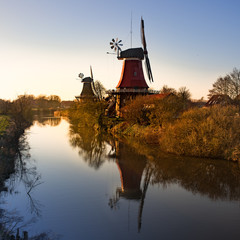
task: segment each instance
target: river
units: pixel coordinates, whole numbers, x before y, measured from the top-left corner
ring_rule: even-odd
[[[6,191],[1,192],[0,207],[13,222],[9,225],[21,231],[28,231],[29,236],[44,234],[51,239],[75,240],[120,239],[207,239],[240,239],[240,169],[238,164],[227,161],[178,157],[161,153],[156,147],[145,146],[134,141],[118,140],[102,135],[97,135],[93,130],[70,125],[67,120],[58,118],[42,118],[26,131],[25,135],[22,139],[19,154],[16,160],[15,172],[5,182]]]

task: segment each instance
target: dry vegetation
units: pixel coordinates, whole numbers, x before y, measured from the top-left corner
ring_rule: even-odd
[[[239,107],[235,105],[223,106],[219,105],[207,108],[200,108],[194,107],[188,99],[184,99],[179,96],[174,95],[162,99],[158,99],[147,96],[143,97],[139,97],[132,101],[128,102],[126,106],[122,109],[123,119],[109,118],[104,115],[105,106],[104,102],[88,102],[76,104],[74,109],[69,112],[69,116],[72,122],[76,124],[80,127],[87,127],[104,130],[116,135],[128,136],[145,143],[152,144],[157,144],[161,150],[179,155],[216,158],[236,161],[240,159],[240,127]]]

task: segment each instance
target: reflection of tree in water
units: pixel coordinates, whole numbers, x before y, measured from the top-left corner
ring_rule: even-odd
[[[61,117],[43,116],[45,115],[41,116],[38,115],[34,117],[35,122],[37,125],[42,127],[43,126],[49,125],[53,127],[56,126],[58,126],[61,122]]]
[[[149,147],[135,143],[125,143],[116,141],[114,145],[116,146],[116,152],[112,155],[116,157],[116,163],[118,167],[121,181],[121,187],[116,189],[116,195],[109,199],[109,206],[113,209],[120,209],[119,199],[123,198],[131,200],[139,201],[138,230],[140,231],[142,223],[142,216],[146,194],[149,184],[153,185],[157,184],[166,187],[171,184],[178,184],[194,194],[200,194],[208,197],[214,200],[218,199],[223,200],[240,200],[240,170],[239,165],[235,163],[217,160],[193,158],[179,157],[161,153],[158,149],[149,148]]]
[[[80,128],[75,125],[71,125],[70,127],[69,136],[69,140],[71,144],[73,147],[78,149],[78,151],[79,155],[83,156],[84,159],[88,164],[91,167],[98,169],[104,162],[105,161],[104,156],[106,156],[106,144],[103,140],[103,136],[101,134],[97,134],[94,129],[92,129],[81,127]]]
[[[229,162],[224,160],[206,159],[186,157],[180,157],[162,153],[158,148],[150,148],[147,146],[135,142],[131,143],[131,147],[135,149],[138,153],[146,156],[153,172],[152,177],[151,184],[160,184],[166,187],[170,184],[176,183],[196,195],[196,193],[207,196],[214,200],[220,199],[223,200],[240,200],[240,168],[238,164],[233,162]]]
[[[34,189],[35,188],[42,183],[41,180],[41,175],[38,173],[33,161],[30,157],[29,150],[30,149],[27,141],[26,140],[26,136],[22,136],[19,141],[19,144],[17,149],[16,150],[15,160],[14,161],[15,165],[14,170],[14,174],[12,174],[8,181],[8,193],[13,194],[17,194],[17,192],[15,192],[15,186],[17,186],[20,182],[24,184],[29,201],[29,206],[31,213],[38,217],[41,216],[41,204],[36,200],[32,197],[31,193]]]
[[[154,175],[152,183],[160,183],[163,185],[167,186],[167,184],[177,183],[183,187],[187,190],[195,194],[197,193],[203,195],[205,195],[214,200],[220,199],[223,200],[240,200],[240,170],[239,166],[235,163],[218,160],[204,159],[186,158],[166,157],[162,156],[160,159],[156,158],[152,163],[154,167]]]
[[[37,240],[40,239],[44,240],[51,239],[58,239],[51,236],[47,233],[43,233],[37,236],[28,238],[28,232],[23,232],[24,237],[20,238],[19,230],[23,229],[27,226],[35,222],[37,217],[41,216],[41,204],[37,200],[33,198],[31,194],[38,185],[42,183],[41,181],[41,177],[33,163],[31,163],[29,151],[29,146],[26,140],[26,136],[22,136],[20,139],[6,149],[0,152],[0,177],[0,187],[1,185],[0,193],[0,197],[5,196],[9,194],[18,194],[16,187],[20,182],[24,184],[26,191],[26,195],[28,196],[30,212],[32,213],[33,217],[27,221],[22,217],[18,213],[16,209],[11,211],[4,209],[4,203],[2,200],[0,203],[0,239],[20,239],[33,239]],[[8,180],[6,184],[4,183]]]

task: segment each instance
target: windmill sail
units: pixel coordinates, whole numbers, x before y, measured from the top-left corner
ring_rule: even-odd
[[[145,61],[146,71],[150,82],[153,82],[153,78],[151,68],[150,62],[148,56],[147,46],[146,41],[144,29],[144,21],[141,17],[141,38],[143,46],[144,53],[145,57]]]
[[[94,92],[98,99],[100,99],[98,94],[97,93],[95,86],[94,79],[93,78],[93,74],[92,67],[90,64],[90,73],[92,81],[92,84]]]

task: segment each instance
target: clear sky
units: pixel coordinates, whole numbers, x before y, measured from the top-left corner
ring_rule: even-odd
[[[13,99],[23,93],[38,95],[42,94],[49,95],[54,94],[58,95],[64,100],[71,100],[81,92],[82,85],[76,78],[81,71],[86,76],[90,75],[89,65],[92,65],[95,80],[100,80],[107,89],[115,88],[120,78],[122,61],[117,60],[116,56],[106,54],[110,49],[109,43],[113,37],[117,37],[123,41],[123,49],[129,48],[131,40],[130,30],[132,14],[133,47],[141,47],[140,32],[140,17],[144,17],[146,39],[154,80],[150,87],[159,90],[164,84],[177,89],[182,86],[186,86],[191,92],[194,98],[206,97],[209,89],[217,78],[231,72],[234,67],[240,68],[240,0],[123,0],[119,1],[99,0],[0,0],[0,98],[7,99]]]

